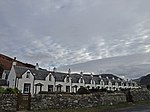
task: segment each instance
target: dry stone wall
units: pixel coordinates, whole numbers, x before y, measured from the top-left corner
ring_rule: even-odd
[[[85,94],[81,95],[75,94],[38,94],[32,97],[31,100],[31,110],[36,110],[34,111],[40,110],[44,110],[62,108],[76,108],[91,107],[99,105],[110,105],[117,104],[121,102],[126,102],[127,97],[126,97],[127,95],[123,93],[97,93],[93,94]],[[0,112],[16,112],[17,99],[17,95],[13,94],[0,94]],[[150,100],[150,91],[146,89],[133,89],[135,90],[130,90],[130,93],[133,101]]]
[[[31,110],[44,110],[51,109],[56,108],[54,109],[61,108],[78,108],[87,107],[91,107],[99,105],[110,105],[115,104],[121,102],[126,102],[126,98],[125,94],[121,93],[113,93],[109,94],[103,93],[99,93],[95,94],[79,95],[63,94],[42,94],[36,95],[36,96],[32,98],[31,103]]]
[[[0,112],[16,112],[17,98],[18,97],[14,94],[0,94]]]
[[[133,101],[139,101],[146,100],[150,100],[150,91],[149,90],[145,88],[140,88],[142,89],[134,89],[130,90],[130,91],[132,98]]]

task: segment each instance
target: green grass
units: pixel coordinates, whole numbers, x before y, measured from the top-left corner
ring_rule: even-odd
[[[145,105],[150,104],[150,101],[138,101],[140,102],[128,103],[121,103],[113,105],[102,105],[104,106],[100,105],[95,107],[87,108],[80,108],[72,109],[74,108],[60,109],[56,109],[44,110],[38,111],[40,110],[34,112],[114,112],[116,110],[125,108],[129,108],[134,107],[140,105]]]

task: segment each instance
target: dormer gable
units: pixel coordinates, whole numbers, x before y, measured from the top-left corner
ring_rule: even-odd
[[[23,79],[33,79],[34,77],[34,76],[30,70],[27,70],[22,76]]]
[[[91,84],[95,84],[95,80],[94,82],[93,77],[90,82]]]
[[[68,75],[67,75],[64,80],[64,82],[69,83],[71,82],[71,77]]]
[[[54,81],[56,79],[54,77],[50,72],[45,79],[45,80],[50,81]]]
[[[100,85],[104,85],[104,82],[102,78],[100,81]]]
[[[85,83],[84,79],[83,78],[82,76],[79,80],[79,83]]]

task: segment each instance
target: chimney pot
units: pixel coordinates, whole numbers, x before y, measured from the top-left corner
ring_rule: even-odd
[[[14,66],[16,66],[17,62],[16,63],[16,58],[15,56],[12,64]]]
[[[37,62],[35,68],[37,70],[39,70],[39,64]]]

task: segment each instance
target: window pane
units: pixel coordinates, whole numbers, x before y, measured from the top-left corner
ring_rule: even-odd
[[[31,85],[30,83],[24,83],[24,93],[30,93],[30,89]]]

